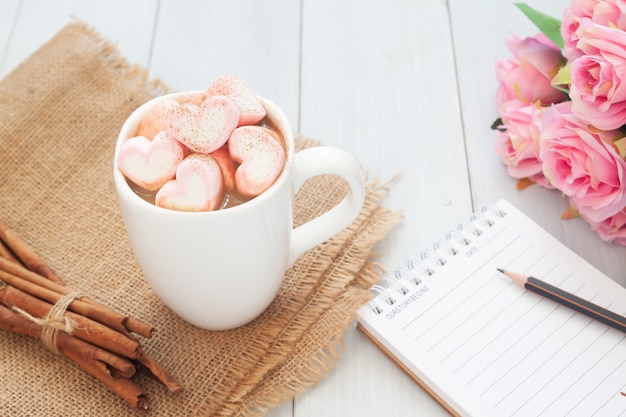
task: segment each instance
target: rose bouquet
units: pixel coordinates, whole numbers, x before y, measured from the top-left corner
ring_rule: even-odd
[[[626,0],[574,0],[565,10],[561,22],[523,4],[516,4],[541,31],[534,36],[522,38],[512,34],[505,42],[512,53],[512,58],[498,60],[496,70],[499,85],[496,96],[499,117],[492,127],[497,130],[496,149],[511,176],[518,179],[518,189],[534,184],[559,191],[569,199],[570,207],[562,218],[581,216],[604,241],[626,245],[626,76]]]

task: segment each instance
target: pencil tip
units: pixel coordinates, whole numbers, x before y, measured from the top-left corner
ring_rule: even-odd
[[[500,273],[504,273],[504,270],[501,268],[497,268],[497,269]]]

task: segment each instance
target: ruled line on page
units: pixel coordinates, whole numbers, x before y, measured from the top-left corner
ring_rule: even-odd
[[[529,329],[518,338],[515,340],[504,350],[489,363],[485,366],[475,375],[471,379],[465,383],[466,386],[470,384],[478,377],[488,369],[496,362],[505,355],[522,340],[530,334],[534,329],[533,327],[529,327]],[[489,346],[502,336],[505,331],[509,330],[516,324],[513,321],[509,326],[486,343],[482,349],[469,358],[452,372],[452,374],[456,374],[469,364],[479,355],[484,351],[485,347]],[[535,304],[530,307],[525,313],[543,301],[543,299],[538,299]],[[544,316],[539,322],[539,324],[546,320],[549,316]]]
[[[541,340],[531,349],[528,349],[526,355],[521,357],[508,369],[503,373],[495,380],[483,391],[477,396],[481,397],[486,394],[493,388],[501,382],[510,372],[528,359],[537,349],[541,348],[546,341],[552,336],[552,333],[548,334]],[[568,319],[560,324],[557,328],[558,330],[564,327],[576,314],[572,314]],[[558,306],[552,311],[555,311],[560,307]],[[547,319],[550,316],[546,316]]]
[[[544,389],[549,385],[566,370],[578,359],[592,346],[605,335],[608,330],[608,326],[605,331],[600,334],[590,343],[582,350],[568,362],[562,366],[558,371],[553,373],[551,378],[544,382],[543,385],[537,387],[534,393],[530,396],[526,397],[526,401],[521,404],[519,408],[512,413],[511,416],[515,416],[525,405],[529,403]],[[575,382],[579,381],[581,376],[579,376],[575,381]],[[545,363],[549,363],[552,358]],[[534,377],[534,373],[530,375]],[[585,329],[583,328],[581,332]],[[564,391],[561,395],[563,395]],[[546,409],[550,407],[548,406]]]
[[[580,329],[574,334],[564,343],[557,350],[553,351],[551,355],[540,364],[534,368],[534,370],[516,385],[513,390],[511,390],[504,396],[498,401],[494,404],[494,408],[501,404],[505,400],[511,396],[527,381],[534,376],[536,372],[548,363],[564,348],[570,343],[588,327],[591,323],[590,321],[587,325]],[[524,362],[525,361],[520,361],[516,366]],[[570,318],[574,318],[575,314],[572,314]],[[494,387],[496,385],[492,385],[490,389]],[[539,344],[538,348],[542,346]]]
[[[435,303],[408,322],[401,328],[401,331],[405,331],[414,324],[420,324],[419,319],[430,312],[431,309],[441,303],[445,303],[446,298],[452,295],[455,291],[483,269],[485,265],[489,263],[519,239],[522,235],[517,235],[504,246],[498,250],[492,256],[470,273],[456,285],[445,294]],[[442,321],[446,319],[448,315],[453,313],[453,310],[449,310],[448,314],[441,317],[430,326],[427,328],[420,327],[423,331],[421,335],[414,336],[414,342],[419,339],[432,328],[437,326]]]
[[[476,334],[491,326],[493,322],[498,318],[498,315],[502,315],[512,307],[512,304],[508,304],[504,309],[500,310],[492,316],[491,320],[486,321],[482,326],[477,329],[475,334],[470,336],[461,342],[444,357],[440,361],[440,363],[445,362],[448,358],[459,350],[462,349],[467,342],[476,336]],[[533,307],[531,307],[510,320],[509,325],[503,329],[492,338],[491,341],[492,342],[500,338],[504,332],[514,326],[517,320],[519,320]],[[501,291],[493,295],[489,301],[492,301],[501,296],[502,292],[506,291],[508,287],[504,287]],[[453,335],[458,328],[468,320],[466,320],[454,329],[447,333],[446,337]],[[518,297],[514,302],[514,303],[522,299],[524,297]],[[481,310],[475,310],[471,317],[476,314]],[[485,342],[484,346],[488,346],[490,344]],[[473,356],[474,358],[480,351]],[[483,306],[487,304],[486,302]]]
[[[612,352],[619,346],[624,339],[624,337],[614,344],[610,350],[596,360],[577,380],[573,382],[560,394],[549,404],[546,407],[539,415],[539,416],[543,414],[555,403],[561,398],[579,381],[593,370]],[[596,389],[605,381],[616,372],[621,365],[617,367],[593,388]],[[576,408],[589,394],[585,396],[568,411],[566,415],[569,414],[576,409]],[[614,394],[610,394],[607,399],[607,400],[603,405],[607,403],[612,398]],[[622,363],[622,365],[626,362],[626,358]],[[599,410],[603,407],[599,407],[598,411]],[[607,331],[609,330],[607,327]]]
[[[447,339],[455,334],[459,328],[465,325],[473,319],[480,311],[480,309],[476,309],[470,313],[466,315],[464,320],[456,324],[456,326],[452,328],[437,341],[426,350],[430,352]],[[503,291],[507,291],[505,286],[500,291],[494,294],[481,305],[484,306],[488,304],[492,301],[500,297]],[[440,363],[444,362],[446,358],[453,354],[464,345],[466,341],[473,337],[471,334],[465,341],[458,344],[457,347],[450,352],[445,357],[440,360]],[[478,332],[490,326],[492,322],[496,317],[495,314],[491,320],[485,321],[480,328],[477,329]],[[487,281],[475,291],[478,292],[488,285],[488,281]],[[498,278],[498,274],[496,274],[490,279]],[[471,296],[466,299],[471,300]]]
[[[445,294],[440,298],[439,302],[443,302],[458,286],[460,286],[483,267],[481,265],[468,275],[446,294]],[[494,241],[494,239],[507,230],[509,226],[504,227],[499,231],[491,238],[484,243],[479,250],[486,250],[490,244]],[[415,323],[425,314],[431,309],[428,308],[408,322],[401,328],[401,332],[405,330],[410,326]],[[512,239],[503,247],[494,254],[490,259],[491,260],[494,258],[502,251],[512,244],[522,236],[519,234]],[[430,307],[433,307],[437,304],[435,304]]]
[[[490,298],[485,300],[476,308],[470,307],[467,314],[464,315],[464,319],[439,338],[436,342],[426,349],[428,353],[449,337],[454,336],[456,331],[469,322],[476,314],[480,313],[482,309],[487,307],[501,296],[502,292],[506,291],[512,283],[505,285],[499,292],[493,294]],[[476,288],[473,292],[464,298],[459,308],[463,308],[466,304],[471,306],[474,301],[482,297],[475,297],[475,295],[491,284],[491,280],[497,280],[502,279],[498,273],[494,273],[490,278]],[[428,333],[431,328],[438,326],[449,318],[453,311],[449,312],[437,320],[428,328],[423,329],[423,332],[413,339],[417,341]],[[477,329],[475,333],[479,332],[490,326],[492,321],[496,319],[499,315],[504,314],[511,305],[506,305],[504,309],[495,311],[491,319],[483,322],[482,326]],[[474,335],[470,335],[465,341],[460,343],[440,361],[443,362],[448,357],[463,347],[464,343],[470,340]],[[491,258],[469,275],[473,275],[483,271],[490,262]],[[516,321],[523,317],[517,315],[511,322],[507,328],[513,326]],[[531,245],[523,249],[519,253],[526,253],[534,247]],[[500,253],[510,247],[510,244],[498,252]],[[449,292],[451,293],[459,289],[459,285]],[[524,293],[520,293],[520,296],[516,300],[523,298]],[[539,261],[544,258],[545,254],[539,257]],[[514,243],[514,239],[510,243]]]

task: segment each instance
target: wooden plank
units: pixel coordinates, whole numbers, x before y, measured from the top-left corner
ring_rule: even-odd
[[[284,0],[274,0],[263,2],[248,0],[234,2],[204,1],[186,2],[163,0],[156,27],[154,50],[150,67],[152,72],[160,77],[176,91],[205,89],[217,78],[227,73],[237,74],[245,80],[256,93],[273,101],[282,107],[295,129],[298,123],[299,42],[300,12],[299,2]]]
[[[303,24],[301,132],[327,144],[345,148],[354,155],[373,176],[386,180],[397,174],[402,175],[387,200],[390,207],[404,211],[406,215],[401,228],[384,247],[388,267],[398,264],[441,237],[442,229],[457,222],[471,210],[470,196],[459,104],[457,96],[455,67],[445,2],[372,1],[364,8],[357,2],[308,1],[303,4]]]
[[[505,44],[505,38],[513,32],[523,36],[531,36],[538,32],[532,23],[514,6],[512,1],[487,0],[481,3],[481,7],[459,0],[452,0],[450,4],[451,12],[451,27],[453,32],[464,123],[472,182],[475,199],[479,202],[492,201],[502,196],[515,200],[518,195],[514,190],[514,180],[502,180],[506,175],[504,168],[494,151],[495,133],[489,127],[498,116],[495,99],[497,84],[495,69],[497,59],[512,57]],[[527,2],[531,6],[557,17],[567,2],[564,0],[543,5],[541,1]]]
[[[445,2],[369,1],[366,6],[359,2],[305,1],[303,7],[301,132],[326,144],[343,148],[354,154],[372,176],[387,180],[397,174],[401,174],[384,205],[404,211],[405,219],[378,248],[383,266],[389,270],[401,265],[427,248],[470,213],[471,203],[452,45]],[[346,351],[333,372],[321,383],[296,402],[295,415],[396,416],[429,415],[446,415],[445,411],[353,328],[345,337]]]
[[[0,74],[3,74],[2,70],[4,67],[4,62],[6,53],[8,46],[11,41],[11,35],[14,28],[14,23],[15,17],[19,9],[20,1],[8,0],[0,0]]]
[[[129,2],[122,0],[97,0],[86,2],[79,0],[50,1],[22,0],[14,22],[14,28],[11,36],[12,40],[5,52],[0,72],[0,77],[5,75],[36,50],[74,17],[86,22],[95,28],[103,35],[115,43],[130,62],[148,66],[157,3],[147,0]],[[3,0],[10,4],[11,0]]]

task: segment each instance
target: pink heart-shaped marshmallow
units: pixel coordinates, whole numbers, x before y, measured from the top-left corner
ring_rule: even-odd
[[[167,128],[171,135],[194,151],[201,153],[210,153],[218,149],[225,144],[229,136],[236,127],[239,119],[240,110],[233,100],[224,96],[215,96],[206,99],[199,107],[189,103],[176,106],[170,109],[166,118]]]
[[[235,175],[237,166],[230,156],[228,150],[228,145],[224,145],[224,146],[210,154],[216,161],[220,167],[225,191],[227,192],[231,192],[235,190]]]
[[[285,161],[285,151],[279,142],[262,128],[258,126],[243,126],[235,129],[228,142],[229,152],[232,159],[240,164],[235,175],[236,187],[238,192],[246,196],[257,196],[271,186],[281,172]]]
[[[252,90],[240,77],[232,74],[228,74],[221,77],[212,84],[207,90],[207,97],[219,95],[227,96],[234,100],[240,111],[240,116],[238,126],[249,125],[255,124],[265,117],[266,111],[264,107]]]
[[[156,190],[169,180],[174,178],[178,164],[184,159],[188,152],[186,147],[169,135],[165,130],[158,133],[152,141],[143,136],[137,136],[129,139],[122,143],[118,155],[117,163],[120,170],[127,178],[138,186],[147,190]]]
[[[155,202],[157,206],[180,211],[208,211],[220,208],[223,197],[223,188],[221,172],[218,164],[210,155],[202,154],[192,154],[183,160],[178,166],[176,173],[176,179],[169,181],[162,186],[156,194]]]
[[[180,104],[178,101],[172,98],[162,98],[151,108],[139,125],[137,129],[136,136],[144,136],[151,140],[155,137],[157,133],[166,129],[166,117],[170,109]]]

